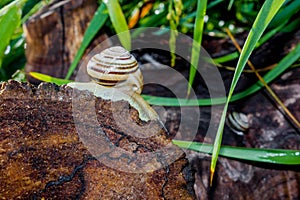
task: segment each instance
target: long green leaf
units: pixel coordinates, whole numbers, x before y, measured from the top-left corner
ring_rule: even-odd
[[[0,4],[0,8],[4,6],[13,1],[14,0],[1,0]]]
[[[233,52],[220,57],[215,58],[212,60],[216,63],[220,63],[219,64],[233,60],[239,57],[239,53],[236,51]]]
[[[168,12],[164,10],[163,12],[156,15],[153,15],[143,19],[139,22],[139,28],[135,30],[133,30],[132,35],[131,33],[132,38],[137,38],[142,33],[148,29],[144,29],[141,27],[155,27],[159,26],[165,22],[166,21],[167,21],[165,16],[167,13]]]
[[[226,114],[230,100],[232,96],[237,83],[246,63],[256,44],[259,39],[268,25],[284,2],[284,0],[275,0],[277,1],[270,0],[266,0],[258,14],[258,15],[250,31],[245,43],[238,61],[237,65],[228,95],[221,118],[218,128],[217,133],[215,140],[214,145],[212,156],[211,166],[210,171],[211,169],[211,177],[210,181],[212,184],[212,181],[219,153],[222,140],[223,130],[225,122]]]
[[[49,82],[54,83],[58,85],[61,85],[66,84],[72,82],[71,80],[63,79],[52,77],[51,76],[36,72],[29,72],[29,75],[38,80],[45,82]]]
[[[102,3],[97,10],[94,15],[92,20],[91,20],[90,24],[85,32],[82,43],[71,65],[65,78],[65,79],[69,79],[73,73],[77,66],[80,61],[81,58],[84,53],[85,50],[88,46],[92,40],[98,32],[102,27],[106,21],[108,17],[108,15],[109,14],[105,13],[106,8],[105,4]]]
[[[225,146],[221,146],[220,150],[219,155],[230,158],[245,160],[259,162],[288,165],[300,165],[300,150],[273,149],[267,149],[249,148],[239,147]],[[177,140],[173,140],[172,142],[179,147],[204,153],[211,154],[213,149],[213,145],[209,144],[194,142],[185,141]]]
[[[143,97],[148,103],[153,105],[168,106],[207,106],[212,105],[212,102],[216,104],[224,104],[226,100],[225,98],[207,99],[189,99],[161,97],[147,95],[143,95]],[[300,43],[287,55],[270,71],[262,78],[267,82],[265,83],[269,83],[274,80],[286,70],[296,61],[300,58]],[[241,92],[233,95],[230,100],[230,102],[236,101],[244,98],[252,94],[253,94],[263,88],[263,84],[259,81],[258,82]]]
[[[279,11],[278,13],[270,23],[269,27],[271,28],[280,26],[282,24],[288,21],[292,16],[298,12],[299,12],[300,6],[300,1],[298,0],[293,0],[295,1],[291,1],[291,3],[285,7],[282,7]]]
[[[226,100],[225,98],[205,99],[189,99],[161,97],[155,96],[146,95],[142,95],[143,97],[149,104],[163,106],[206,106],[220,104],[224,104]],[[292,65],[296,61],[300,58],[300,42],[294,49],[279,62],[277,66],[270,71],[263,77],[266,82],[269,83],[274,80]],[[243,91],[232,96],[230,102],[236,101],[244,98],[258,91],[263,88],[263,83],[262,85],[259,80],[258,82],[254,84],[248,88]],[[55,83],[59,85],[59,82],[55,82],[55,77],[44,79],[43,80],[43,76],[34,76],[39,80],[43,81],[47,81],[51,80]],[[36,74],[38,73],[32,72]],[[64,79],[61,80],[65,81]]]
[[[231,10],[232,7],[234,3],[234,0],[230,0],[227,10]]]
[[[107,6],[111,22],[117,34],[122,33],[119,38],[119,39],[121,43],[127,50],[131,50],[131,38],[130,33],[128,30],[128,26],[125,17],[123,13],[120,5],[118,0],[107,0],[103,2],[107,5],[105,6]]]
[[[3,59],[5,51],[16,29],[20,26],[21,14],[22,14],[21,5],[16,3],[20,2],[19,0],[18,2],[14,2],[6,6],[0,10],[0,28],[1,26],[0,33],[1,38],[0,47],[0,70],[1,68]]]
[[[286,30],[287,22],[286,20],[286,22],[281,24],[277,27],[276,27],[268,32],[263,36],[260,38],[255,47],[256,48],[260,47],[263,44],[268,40],[271,38],[280,31],[284,31]],[[239,56],[238,50],[220,57],[216,58],[213,59],[214,62],[220,64],[226,62],[231,61],[238,58]],[[282,28],[285,27],[285,29]]]
[[[188,91],[187,93],[189,96],[196,73],[199,60],[203,32],[204,22],[205,13],[206,13],[207,0],[198,0],[197,3],[197,13],[195,21],[195,25],[194,32],[192,47],[191,62],[189,77]]]

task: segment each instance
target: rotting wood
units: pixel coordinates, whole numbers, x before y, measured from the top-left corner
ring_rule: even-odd
[[[171,141],[166,132],[162,128],[157,134],[147,138],[139,138],[127,134],[135,130],[134,122],[141,125],[145,122],[139,120],[137,111],[129,107],[128,103],[122,101],[115,103],[111,107],[111,102],[96,98],[89,92],[81,91],[75,91],[71,88],[66,86],[59,87],[49,83],[40,84],[38,88],[27,83],[21,83],[13,81],[0,84],[0,159],[1,163],[0,172],[0,197],[8,199],[42,199],[125,199],[194,199],[191,186],[192,180],[185,180],[186,176],[192,178],[191,172],[188,168],[188,162],[181,150],[173,146],[174,154],[179,153],[179,158],[167,165],[162,165],[165,161],[163,156],[164,150],[159,153],[158,149],[164,149]],[[122,115],[124,108],[129,108],[130,117],[123,119],[126,124],[126,130],[120,130],[113,117],[112,112],[118,112]],[[139,154],[156,152],[152,157],[151,161],[138,156]],[[75,113],[71,102],[75,97],[81,113]],[[153,168],[157,170],[141,173],[134,170],[145,164],[147,168],[140,167],[144,170]],[[97,115],[98,124],[90,120],[90,113],[94,110]],[[113,152],[110,145],[125,150],[122,154]],[[87,147],[82,141],[89,141],[93,143],[96,150]],[[101,161],[112,161],[113,167],[104,165]],[[74,115],[80,114],[81,118],[74,125]],[[132,169],[131,173],[123,170],[127,165]],[[80,131],[86,131],[84,135],[79,135]],[[103,136],[108,144],[103,144]],[[153,124],[149,129],[158,125]],[[99,132],[99,124],[102,130]]]

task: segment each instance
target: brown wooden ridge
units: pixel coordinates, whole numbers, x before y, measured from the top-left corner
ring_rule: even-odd
[[[188,162],[181,150],[171,145],[171,141],[166,132],[162,129],[153,136],[140,138],[131,135],[130,132],[136,131],[138,126],[146,126],[142,130],[146,133],[161,126],[156,122],[151,122],[151,127],[139,119],[137,111],[129,106],[128,102],[120,101],[115,103],[97,98],[89,92],[83,91],[75,91],[67,86],[58,86],[48,83],[44,83],[36,87],[27,83],[21,83],[14,81],[10,81],[0,84],[0,199],[7,199],[194,199],[192,187],[188,183],[194,182],[186,179],[193,177],[189,168]],[[175,161],[165,165],[164,153],[167,148],[180,155]],[[123,117],[122,118],[127,127],[123,130],[117,125],[113,113]],[[154,154],[146,159],[137,155],[149,152]],[[124,108],[129,109],[130,118],[122,116]],[[126,153],[118,153],[113,147],[121,148]],[[91,142],[94,146],[88,149],[85,142]],[[91,120],[91,112],[96,115],[96,121]],[[103,163],[111,161],[112,167]],[[74,98],[78,107],[74,109]],[[144,173],[135,171],[143,168]],[[125,171],[127,166],[132,172]]]

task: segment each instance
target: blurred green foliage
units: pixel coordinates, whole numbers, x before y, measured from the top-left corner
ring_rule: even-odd
[[[204,24],[203,31],[195,30],[195,19],[197,16],[197,1],[191,0],[180,1],[176,0],[165,0],[161,1],[155,0],[120,0],[111,2],[108,6],[103,8],[109,10],[103,12],[103,16],[110,12],[110,16],[96,26],[97,22],[96,19],[91,29],[98,30],[104,27],[108,34],[112,35],[128,28],[151,27],[163,27],[175,30],[170,32],[163,31],[159,34],[170,34],[170,46],[171,52],[175,50],[176,31],[192,36],[196,34],[207,35],[218,37],[227,37],[223,30],[227,26],[233,34],[245,31],[249,31],[256,17],[259,10],[265,1],[261,0],[207,0],[206,15],[204,18]],[[24,51],[25,41],[22,25],[30,16],[47,4],[51,0],[1,0],[0,6],[0,30],[5,30],[0,36],[1,41],[8,41],[8,43],[1,42],[6,48],[0,48],[0,81],[6,80],[12,78],[12,75],[16,76],[16,72],[21,73],[26,62]],[[285,4],[268,27],[269,37],[265,37],[261,42],[265,42],[275,34],[281,31],[293,31],[299,26],[300,22],[296,15],[300,8],[300,1],[286,0]],[[85,46],[80,51],[72,66],[73,69],[79,61],[85,48],[95,35],[87,31],[87,37]],[[217,62],[223,62],[238,58],[238,53],[234,53],[214,60]],[[17,9],[17,13],[21,13],[21,18],[14,16],[10,16],[8,9]],[[124,39],[124,45],[129,47],[130,35]],[[124,20],[121,23],[117,20],[113,20],[115,16],[123,16]],[[8,23],[7,19],[14,21],[14,23]],[[284,23],[288,28],[282,29]],[[99,1],[99,9],[103,2]],[[121,27],[120,31],[113,27]],[[70,70],[69,77],[73,70]],[[120,3],[120,7],[115,5]],[[10,29],[11,31],[5,31]]]
[[[0,50],[0,81],[7,80],[14,77],[18,80],[25,80],[25,77],[22,71],[26,62],[25,53],[25,40],[22,27],[23,24],[28,17],[37,11],[43,6],[49,2],[49,0],[43,0],[45,1],[37,0],[5,0],[0,2],[0,37],[1,41]]]

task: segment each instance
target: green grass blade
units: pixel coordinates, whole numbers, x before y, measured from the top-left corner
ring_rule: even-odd
[[[210,99],[188,99],[160,97],[153,96],[147,95],[142,95],[145,100],[149,103],[153,105],[168,106],[207,106],[212,105],[211,102],[215,102],[217,104],[224,104],[226,100],[225,98],[216,98],[212,100]],[[275,79],[287,69],[296,61],[300,58],[300,42],[291,52],[280,61],[276,67],[266,74],[263,78],[268,83]],[[50,76],[35,72],[30,72],[30,75],[39,80],[47,82],[51,82],[55,83],[59,85],[68,83],[73,81],[51,77]],[[242,92],[239,93],[232,96],[231,101],[235,101],[243,98],[249,95],[254,93],[260,89],[264,87],[259,81],[258,82]]]
[[[193,39],[192,47],[191,60],[191,64],[190,68],[189,79],[188,90],[187,95],[189,95],[193,84],[196,73],[199,60],[201,46],[203,31],[204,23],[204,19],[206,12],[207,0],[198,0],[197,3],[197,13],[195,21],[195,25]]]
[[[230,53],[220,57],[216,58],[215,58],[212,60],[216,63],[220,63],[219,64],[233,60],[238,58],[239,57],[239,53],[236,51],[231,53]]]
[[[227,10],[231,10],[231,9],[233,5],[235,0],[230,0]]]
[[[285,31],[286,30],[287,22],[286,20],[286,22],[277,27],[276,27],[268,32],[260,38],[255,47],[256,48],[260,47],[263,44],[267,41],[277,33],[281,31]],[[216,58],[213,59],[214,62],[219,64],[234,60],[235,58],[236,60],[239,56],[238,50],[220,57]],[[284,26],[284,30],[283,28]]]
[[[290,22],[287,20],[285,20],[283,21],[271,30],[270,30],[260,38],[255,47],[256,48],[260,47],[263,44],[272,37],[279,32],[290,32],[298,28],[300,19],[295,19],[294,21]],[[213,59],[214,62],[219,64],[233,60],[239,57],[239,53],[236,51],[229,54],[216,58]]]
[[[120,38],[119,39],[124,48],[128,49],[126,50],[131,50],[131,38],[130,33],[128,30],[128,26],[125,17],[123,13],[120,5],[118,0],[106,0],[108,1],[104,1],[108,9],[110,19],[115,30],[117,34],[122,33]]]
[[[132,38],[136,38],[140,36],[140,34],[147,30],[148,29],[143,29],[143,27],[155,27],[160,26],[160,25],[165,23],[167,20],[165,16],[167,15],[167,11],[164,10],[163,12],[156,15],[153,15],[143,19],[139,22],[139,28],[135,30],[133,30],[132,34]]]
[[[150,104],[152,105],[165,106],[207,106],[212,105],[212,101],[216,104],[224,104],[226,100],[225,98],[204,99],[194,99],[180,98],[162,97],[147,95],[142,94],[143,98]]]
[[[215,0],[213,1],[209,1],[207,5],[207,10],[210,9],[211,9],[224,1],[225,0]]]
[[[279,0],[275,1],[271,0],[266,0],[263,5],[256,18],[251,30],[250,31],[245,43],[238,61],[237,65],[231,85],[226,103],[225,104],[224,108],[219,125],[216,136],[212,155],[211,168],[211,178],[210,182],[212,183],[212,180],[215,169],[220,148],[222,140],[223,131],[226,115],[227,109],[235,88],[246,63],[252,52],[257,42],[272,19],[284,2],[284,0]]]
[[[182,6],[183,8],[182,1],[180,0],[170,0],[169,2],[167,19],[169,20],[170,27],[170,31],[169,46],[171,58],[171,66],[173,67],[175,66],[176,54],[175,56],[176,46],[176,39],[178,35],[178,31],[177,28],[179,23],[180,17],[182,13]]]
[[[24,1],[16,1],[4,7],[0,10],[0,28],[1,26],[0,33],[1,38],[0,47],[0,70],[1,68],[3,59],[5,52],[6,49],[9,44],[12,37],[15,31],[20,25],[22,11],[21,9],[24,3]]]
[[[0,8],[1,8],[9,3],[13,1],[14,0],[1,0],[0,4]]]
[[[212,102],[216,104],[224,104],[226,100],[225,98],[205,99],[187,99],[177,98],[159,97],[147,95],[143,95],[143,97],[149,104],[163,106],[208,106],[212,105]],[[263,77],[267,84],[274,80],[286,70],[296,61],[300,58],[300,42],[296,47],[277,64],[275,68],[274,68],[270,71],[264,76]],[[240,93],[234,94],[230,100],[230,102],[236,101],[244,98],[252,94],[253,94],[263,88],[263,84],[259,81],[258,82],[254,84]]]
[[[88,46],[92,40],[98,32],[102,27],[106,21],[108,17],[108,15],[106,12],[105,14],[106,8],[105,4],[102,3],[97,10],[94,15],[90,23],[90,24],[85,32],[82,43],[71,65],[65,78],[65,79],[69,79],[73,73],[81,59],[82,55],[83,55],[85,50]]]
[[[293,21],[288,23],[288,25],[283,28],[285,29],[281,31],[287,33],[292,32],[298,29],[300,24],[300,18],[298,18],[294,20]]]
[[[251,161],[269,163],[275,164],[290,165],[300,165],[300,150],[273,149],[267,149],[249,148],[239,147],[225,146],[221,146],[219,154],[221,156],[231,158]],[[213,145],[209,144],[194,142],[184,141],[178,140],[174,140],[171,142],[179,147],[204,153],[210,154],[212,153]]]
[[[41,2],[37,2],[26,14],[24,12],[23,15],[24,15],[21,20],[21,24],[23,24],[27,21],[30,16],[31,16],[39,10],[44,6],[50,3],[51,2],[46,2],[46,3],[43,1],[39,1]]]
[[[292,16],[298,12],[299,12],[300,6],[300,1],[298,0],[293,0],[295,1],[291,1],[291,3],[285,7],[282,7],[278,13],[270,23],[270,26],[268,27],[272,28],[280,26],[282,24],[287,22]]]
[[[264,74],[263,78],[267,84],[274,80],[286,70],[296,61],[300,58],[300,42],[295,48],[278,63],[277,66],[270,71],[265,75]],[[258,82],[252,85],[252,86],[245,90],[237,94],[232,96],[231,101],[235,101],[241,99],[250,95],[256,92],[262,88],[263,88],[263,84],[259,81]]]
[[[36,72],[29,72],[29,75],[38,80],[45,82],[49,82],[54,83],[58,85],[61,85],[66,84],[72,82],[71,80],[57,78],[51,77],[51,76]]]

